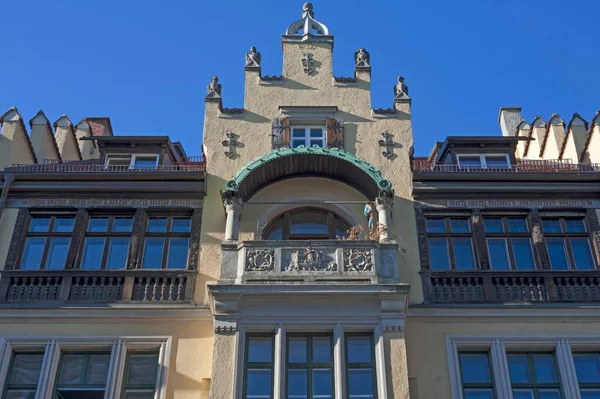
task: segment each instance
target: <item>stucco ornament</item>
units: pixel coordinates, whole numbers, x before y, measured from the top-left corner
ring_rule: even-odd
[[[290,127],[286,125],[283,118],[274,118],[272,128],[273,129],[272,136],[273,137],[272,144],[273,149],[277,149],[289,147],[289,142],[285,138],[285,131]]]
[[[219,82],[219,80],[217,76],[213,76],[210,83],[207,88],[207,97],[221,97],[221,92],[222,86]]]
[[[334,262],[326,260],[322,252],[314,249],[309,245],[304,249],[295,251],[292,255],[291,261],[289,265],[286,269],[288,271],[337,271],[337,266]]]
[[[393,139],[394,136],[390,133],[386,131],[387,132],[380,133],[383,138],[378,141],[379,146],[384,147],[385,147],[383,152],[381,153],[383,157],[387,159],[391,159],[395,156],[393,150],[396,145],[396,143]]]
[[[343,250],[343,263],[345,272],[373,272],[372,249],[356,249],[348,248]]]
[[[304,53],[302,60],[303,70],[305,74],[311,75],[315,72],[314,63],[315,61],[312,53]]]
[[[235,153],[235,149],[239,144],[236,134],[230,131],[229,131],[225,133],[225,140],[222,141],[222,145],[227,148],[224,152],[224,153],[227,157],[231,159],[232,158],[236,155]]]
[[[246,256],[246,271],[273,271],[275,264],[275,251],[266,249],[249,249]]]
[[[330,148],[336,148],[342,150],[344,149],[344,121],[341,119],[333,119],[331,124],[327,125],[327,129],[333,131],[333,141],[326,144]]]
[[[246,55],[246,62],[245,66],[248,67],[260,67],[261,63],[261,53],[257,51],[256,47],[252,46],[249,51]]]
[[[410,99],[408,92],[408,88],[404,83],[404,77],[400,76],[398,78],[398,82],[394,87],[394,97],[395,101],[400,100],[406,100]]]
[[[371,67],[370,62],[370,56],[369,52],[365,49],[361,47],[358,51],[354,53],[355,65],[356,68],[369,68]]]

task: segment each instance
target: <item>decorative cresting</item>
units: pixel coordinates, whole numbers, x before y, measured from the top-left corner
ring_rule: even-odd
[[[288,271],[337,271],[337,265],[331,257],[326,255],[321,251],[314,249],[309,244],[306,248],[297,250],[293,253],[289,264],[285,270]]]
[[[347,248],[343,250],[343,264],[345,272],[374,272],[373,255],[373,250],[368,248]]]
[[[312,3],[308,2],[303,4],[302,18],[288,26],[284,38],[292,39],[297,36],[296,40],[308,40],[313,39],[319,36],[329,36],[329,30],[324,24],[315,20],[314,15],[313,7]]]
[[[285,177],[304,176],[309,175],[316,176],[320,175],[339,180],[354,187],[361,192],[368,198],[375,198],[382,192],[392,194],[392,183],[385,179],[377,168],[349,153],[335,149],[315,147],[299,147],[278,149],[250,163],[238,171],[235,177],[226,183],[225,194],[231,197],[237,195],[243,199],[247,199],[266,184],[271,181],[275,181]],[[308,157],[308,159],[300,159],[300,157]]]
[[[273,271],[275,263],[275,251],[267,249],[249,249],[246,254],[246,271]]]

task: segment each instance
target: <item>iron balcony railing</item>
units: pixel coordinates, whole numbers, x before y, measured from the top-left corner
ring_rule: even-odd
[[[436,164],[426,159],[418,158],[412,160],[411,165],[412,171],[416,173],[467,173],[471,172],[484,173],[495,173],[499,172],[508,173],[596,173],[600,172],[600,164],[596,163],[592,164],[576,164],[572,163],[568,160],[518,160],[515,164],[509,165],[488,165],[484,166]]]
[[[175,164],[170,165],[142,166],[137,167],[123,166],[107,165],[97,160],[83,161],[61,162],[46,160],[40,164],[14,164],[9,167],[5,168],[5,172],[22,173],[100,173],[104,172],[129,173],[171,172],[192,172],[205,171],[205,164],[199,156],[197,157],[190,157],[185,161]]]

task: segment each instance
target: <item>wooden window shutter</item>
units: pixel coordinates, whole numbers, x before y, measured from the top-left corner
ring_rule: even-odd
[[[327,148],[336,148],[342,150],[344,149],[344,127],[342,119],[326,118],[326,124],[327,130],[326,134]]]
[[[290,125],[289,118],[276,118],[273,120],[272,143],[272,149],[289,148],[290,146]]]

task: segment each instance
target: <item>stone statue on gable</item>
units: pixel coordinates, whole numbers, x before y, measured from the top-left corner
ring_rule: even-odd
[[[257,51],[256,47],[252,46],[249,51],[246,55],[246,67],[260,67],[261,63],[261,53]]]
[[[398,82],[394,87],[394,96],[395,100],[405,99],[409,99],[410,98],[408,94],[408,88],[404,83],[404,77],[400,76],[398,78]]]
[[[210,83],[207,88],[207,93],[208,91],[207,97],[220,97],[221,95],[221,90],[222,86],[217,82],[219,81],[217,76],[213,76]]]
[[[370,56],[369,52],[365,49],[364,48],[360,48],[354,55],[355,61],[355,67],[358,68],[369,68],[371,67],[370,62]]]

